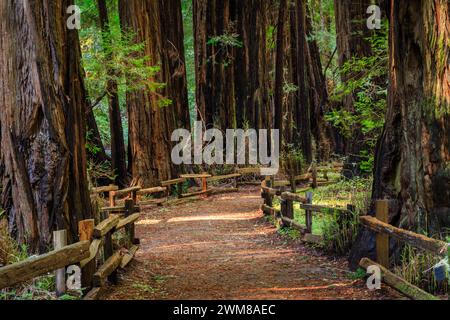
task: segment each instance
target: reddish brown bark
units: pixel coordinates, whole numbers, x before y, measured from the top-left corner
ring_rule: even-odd
[[[266,34],[268,23],[267,13],[270,2],[261,0],[238,1],[234,0],[218,1],[193,0],[195,45],[196,79],[196,98],[198,110],[198,118],[204,121],[207,127],[215,126],[224,129],[239,127],[266,128],[271,126],[269,94],[269,75]],[[234,37],[240,44],[231,46],[218,41],[212,43],[211,40],[225,35]]]
[[[115,72],[112,68],[108,68],[107,72],[109,79],[106,84],[106,90],[108,99],[109,107],[110,132],[111,140],[111,166],[116,175],[116,184],[122,188],[128,186],[128,174],[127,170],[125,145],[123,131],[122,118],[118,90],[118,85],[114,79]],[[110,33],[108,11],[107,5],[105,0],[97,0],[97,4],[99,13],[100,28],[103,36],[103,44],[105,47],[110,45],[110,38],[108,34]],[[111,53],[109,59],[113,59],[112,54]]]
[[[276,61],[275,71],[274,100],[274,128],[280,130],[280,137],[284,137],[283,122],[283,101],[284,71],[284,65],[285,43],[284,39],[285,33],[285,23],[287,16],[287,0],[281,0],[279,5],[278,22],[277,28]]]
[[[405,229],[428,233],[431,237],[438,235],[450,226],[450,174],[449,170],[450,154],[450,49],[450,8],[447,1],[412,0],[407,2],[393,0],[391,5],[390,48],[390,82],[389,101],[385,127],[377,149],[374,182],[373,199],[390,199],[390,223]],[[353,264],[362,256],[374,257],[374,244],[373,235],[363,231],[350,259]]]
[[[10,230],[20,243],[27,243],[31,251],[39,250],[46,251],[51,243],[51,232],[56,229],[67,229],[71,242],[77,238],[77,222],[91,215],[86,173],[85,130],[86,99],[80,64],[80,50],[77,31],[68,30],[66,26],[66,9],[72,2],[68,0],[54,1],[18,1],[6,0],[0,2],[0,96],[3,108],[0,114],[1,130],[1,172],[3,189],[2,206],[7,212]]]
[[[166,180],[176,176],[181,169],[172,165],[171,156],[172,147],[171,136],[173,130],[180,128],[189,128],[189,112],[187,95],[186,74],[184,59],[183,26],[180,0],[159,1],[147,0],[119,1],[122,29],[132,31],[136,36],[135,41],[139,43],[145,43],[144,54],[150,58],[149,65],[155,66],[160,64],[161,70],[150,81],[166,84],[165,88],[152,93],[147,89],[127,94],[127,104],[129,123],[130,154],[131,166],[134,183],[144,186],[152,186],[157,184],[158,180]],[[161,96],[172,100],[172,105],[165,107],[160,107]]]

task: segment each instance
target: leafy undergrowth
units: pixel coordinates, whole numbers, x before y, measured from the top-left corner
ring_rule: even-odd
[[[49,274],[11,288],[0,290],[0,301],[3,300],[73,300],[78,299],[76,295],[71,295],[67,294],[57,298],[55,292],[55,278],[53,274]],[[1,219],[1,213],[0,215],[0,267],[19,262],[28,258],[28,248],[24,245],[20,246],[11,238],[8,232],[6,219]]]
[[[356,238],[359,225],[359,215],[367,212],[370,202],[370,197],[372,181],[368,179],[357,178],[352,180],[337,180],[341,177],[337,174],[328,174],[331,181],[338,181],[334,184],[320,187],[314,190],[312,189],[307,190],[305,189],[297,193],[303,196],[309,191],[313,192],[313,204],[340,209],[346,209],[349,204],[353,205],[356,209],[353,214],[344,218],[340,214],[335,212],[319,213],[314,213],[313,218],[313,234],[318,235],[323,237],[323,241],[322,248],[331,253],[339,255],[347,255]],[[300,204],[294,203],[294,220],[301,224],[305,225],[306,217],[305,211],[300,208]],[[280,209],[280,204],[278,200],[274,200],[274,207]],[[283,232],[288,234],[288,231]]]

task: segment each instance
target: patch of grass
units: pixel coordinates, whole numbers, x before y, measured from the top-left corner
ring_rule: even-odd
[[[434,255],[415,248],[409,245],[405,245],[401,252],[401,256],[399,265],[394,270],[395,273],[407,281],[432,294],[447,294],[450,292],[447,280],[439,284],[436,280],[432,268],[435,265],[440,262],[441,258]]]
[[[366,271],[362,268],[358,268],[355,272],[352,272],[348,274],[348,278],[351,280],[360,280],[365,279],[366,275]]]
[[[174,278],[174,276],[155,275],[154,277],[153,275],[153,281],[154,281],[158,284],[159,284],[163,283],[167,281],[171,278]]]
[[[132,287],[146,293],[155,294],[160,290],[158,289],[153,287],[147,284],[141,283],[134,283]]]
[[[322,233],[324,240],[324,248],[329,252],[338,255],[346,255],[351,249],[356,239],[359,229],[359,215],[356,213],[349,213],[345,215],[335,212],[328,216],[328,218],[323,220]]]
[[[55,290],[55,284],[54,275],[45,275],[47,276],[40,277],[31,282],[25,283],[19,286],[12,288],[5,289],[0,291],[0,300],[58,300],[54,292]]]
[[[278,230],[278,233],[282,236],[287,237],[293,240],[297,240],[301,238],[301,234],[300,231],[297,230],[292,228],[286,227],[288,228],[282,228]]]

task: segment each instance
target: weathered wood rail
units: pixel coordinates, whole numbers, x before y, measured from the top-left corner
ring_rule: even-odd
[[[438,298],[411,284],[393,273],[389,270],[390,264],[389,239],[392,238],[441,257],[447,256],[450,265],[450,245],[443,241],[434,239],[409,231],[388,224],[389,210],[389,201],[376,201],[376,217],[368,216],[363,216],[359,217],[361,225],[376,233],[376,251],[377,261],[375,262],[367,258],[363,258],[360,263],[360,266],[366,269],[371,266],[377,266],[382,274],[382,279],[385,283],[403,294],[407,297],[416,300],[438,300]],[[313,213],[323,213],[321,214],[336,213],[345,221],[345,217],[350,215],[354,216],[355,208],[349,204],[346,209],[321,206],[312,204],[312,193],[308,193],[306,198],[293,193],[287,192],[271,186],[284,186],[283,183],[274,184],[273,180],[267,179],[261,183],[261,195],[264,200],[261,210],[267,215],[272,216],[279,221],[281,226],[286,226],[291,227],[299,231],[307,238],[312,234],[312,217]],[[305,226],[294,220],[294,216],[293,203],[299,203],[300,209],[305,210]],[[273,201],[277,197],[281,205],[281,210],[277,209],[273,207]],[[316,240],[314,236],[314,243]]]
[[[120,215],[103,212],[104,219],[96,226],[94,220],[79,221],[79,234],[80,242],[60,248],[43,255],[31,257],[23,261],[0,268],[0,290],[11,287],[57,270],[62,270],[62,273],[56,273],[56,281],[58,285],[58,295],[65,294],[65,268],[72,265],[78,265],[81,269],[82,288],[90,289],[84,299],[96,299],[109,279],[113,283],[117,281],[115,274],[118,268],[125,268],[133,258],[138,249],[139,240],[135,238],[134,227],[140,216],[133,200],[126,200],[124,213]],[[113,244],[112,235],[124,228],[128,244],[125,248],[113,252]],[[101,192],[117,192],[116,187],[106,187],[97,189]],[[59,235],[67,233],[57,230],[54,234],[55,240]],[[121,193],[135,192],[130,189]],[[97,265],[103,261],[102,265],[97,269]],[[102,255],[100,255],[102,247]]]
[[[239,191],[238,187],[243,185],[260,184],[260,181],[240,181],[240,179],[246,176],[254,175],[261,176],[261,168],[238,168],[235,173],[228,174],[224,175],[214,176],[207,173],[195,174],[183,174],[178,178],[161,182],[159,186],[155,186],[143,188],[139,186],[132,187],[121,190],[115,185],[93,188],[91,191],[92,196],[107,195],[108,201],[108,206],[101,208],[101,211],[113,214],[119,214],[124,213],[126,209],[123,203],[124,200],[131,199],[139,206],[172,204],[173,203],[170,199],[172,188],[176,189],[178,199],[183,199],[207,196],[224,193],[230,193]],[[201,190],[188,193],[183,193],[183,185],[190,180],[197,180],[201,181]],[[231,181],[231,187],[227,188],[223,188],[211,187],[210,184],[220,182],[226,180]],[[143,199],[148,196],[154,197],[150,199]]]
[[[340,208],[336,208],[314,205],[312,204],[313,196],[312,192],[307,192],[307,196],[303,197],[297,194],[289,192],[285,192],[281,186],[281,189],[270,187],[273,185],[280,186],[273,181],[267,178],[261,183],[261,196],[264,200],[264,203],[261,208],[264,213],[269,216],[273,216],[282,225],[291,227],[299,231],[304,237],[304,241],[317,243],[321,241],[321,237],[313,234],[313,216],[315,213],[328,214],[337,214],[343,217],[342,221],[345,221],[345,217],[354,215],[354,207],[350,205],[346,209]],[[294,203],[299,203],[299,208],[305,211],[305,224],[303,225],[294,220]],[[276,197],[281,205],[281,211],[273,207],[273,202]]]
[[[376,202],[376,217],[366,216],[360,217],[361,224],[368,229],[376,234],[376,262],[372,261],[368,258],[363,258],[360,263],[360,267],[367,268],[370,266],[375,266],[379,267],[382,273],[382,279],[388,285],[399,291],[408,297],[415,300],[437,300],[438,298],[422,290],[407,282],[388,270],[391,266],[390,255],[390,238],[393,238],[401,242],[443,258],[446,256],[450,264],[450,245],[443,241],[435,239],[390,225],[389,222],[389,200],[381,200]]]

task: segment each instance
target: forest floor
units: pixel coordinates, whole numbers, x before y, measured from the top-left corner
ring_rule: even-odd
[[[141,246],[135,259],[126,271],[120,273],[118,285],[109,287],[102,298],[109,300],[207,300],[290,299],[300,300],[339,299],[361,300],[400,299],[401,297],[387,288],[374,292],[367,290],[364,280],[353,280],[347,266],[345,259],[328,257],[319,250],[306,246],[299,242],[280,236],[274,226],[265,220],[259,208],[262,202],[258,188],[247,188],[236,194],[214,196],[201,201],[187,203],[173,207],[148,209],[143,211],[143,217],[137,225],[137,235],[141,241]]]

